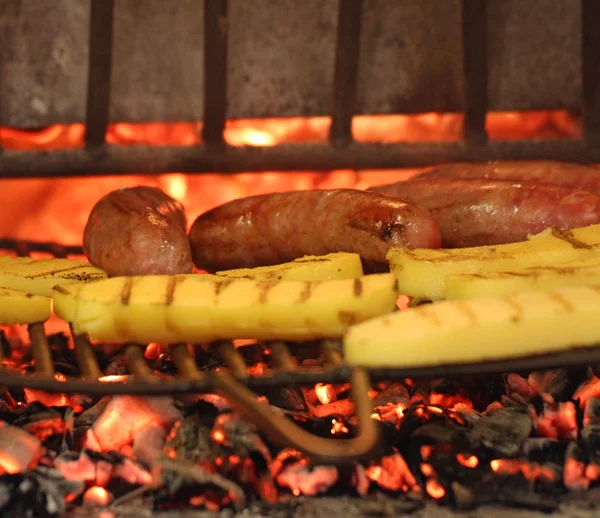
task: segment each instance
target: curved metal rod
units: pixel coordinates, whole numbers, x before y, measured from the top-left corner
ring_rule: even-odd
[[[371,385],[369,376],[363,368],[357,368],[352,371],[351,378],[352,397],[354,401],[359,422],[359,433],[356,437],[347,439],[328,439],[317,436],[304,430],[285,417],[274,413],[268,406],[258,401],[257,395],[226,373],[215,373],[211,374],[215,388],[225,396],[233,407],[250,420],[263,432],[282,447],[293,447],[320,463],[337,465],[348,464],[374,457],[380,443],[380,429],[378,423],[370,418],[372,409],[368,391]]]

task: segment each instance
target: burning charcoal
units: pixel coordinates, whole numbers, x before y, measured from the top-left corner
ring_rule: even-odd
[[[10,425],[0,420],[0,467],[4,472],[12,474],[23,472],[36,463],[42,452],[42,447],[39,439],[27,432],[15,426]]]
[[[236,414],[221,414],[216,419],[211,434],[211,438],[217,443],[221,444],[229,449],[236,455],[242,458],[248,457],[254,452],[258,452],[265,462],[267,467],[271,462],[271,456],[269,451],[261,438],[257,434],[255,425],[245,420]]]
[[[153,464],[154,460],[162,454],[163,447],[166,437],[166,433],[163,427],[159,425],[151,425],[135,433],[133,440],[133,454],[136,459],[150,466]]]
[[[92,426],[99,417],[104,411],[111,399],[109,396],[106,396],[101,399],[93,406],[86,410],[75,418],[75,427],[88,427]]]
[[[60,471],[66,480],[90,482],[102,486],[107,485],[111,478],[119,478],[131,484],[142,485],[147,485],[153,482],[152,476],[144,467],[130,459],[116,452],[106,454],[84,450],[77,455],[72,453],[63,454],[56,458],[54,462],[56,469]]]
[[[24,474],[6,475],[0,478],[0,515],[8,517],[52,518],[63,515],[66,510],[66,501],[71,500],[82,492],[84,488],[83,483],[65,481],[58,471],[41,467],[35,470]]]
[[[368,466],[365,470],[366,477],[383,488],[392,491],[407,491],[416,485],[416,480],[404,459],[398,452],[392,455],[384,457]]]
[[[529,461],[541,463],[552,463],[558,465],[562,465],[564,461],[567,444],[566,442],[557,440],[552,438],[530,437],[523,444],[523,451]]]
[[[110,401],[102,414],[94,424],[92,428],[103,450],[117,450],[126,445],[131,444],[136,433],[145,428],[152,425],[158,425],[168,429],[175,421],[181,418],[181,412],[174,406],[172,397],[137,397],[124,395],[113,397]]]
[[[270,403],[273,406],[287,410],[299,412],[306,411],[309,409],[302,390],[298,387],[285,387],[283,388],[274,389],[266,391],[261,391],[261,395],[266,396]]]
[[[349,417],[355,415],[355,405],[351,400],[345,399],[340,400],[328,404],[320,405],[313,407],[312,412],[317,418],[322,418],[334,415]]]
[[[520,451],[522,443],[531,433],[533,427],[531,417],[527,411],[516,408],[507,408],[505,409],[495,410],[485,415],[473,428],[469,433],[469,438],[475,447],[480,444],[487,448],[492,450],[503,456],[510,457],[515,455]]]
[[[580,490],[589,488],[590,482],[586,476],[585,472],[589,457],[588,457],[582,448],[580,448],[576,442],[572,441],[568,446],[565,455],[565,461],[563,477],[564,485],[571,490]]]
[[[562,439],[576,439],[578,434],[578,426],[575,406],[572,402],[556,403],[548,395],[544,403],[543,410],[535,421],[535,428],[538,435],[546,437],[550,437]]]
[[[113,498],[111,494],[107,490],[102,487],[97,486],[93,486],[86,490],[83,496],[83,500],[84,504],[90,504],[105,507],[109,505]]]
[[[314,496],[321,493],[324,493],[336,483],[338,479],[338,471],[336,467],[332,466],[320,466],[310,467],[307,459],[301,459],[301,460],[286,467],[276,476],[276,480],[279,486],[289,488],[292,493],[296,495],[301,495]]]
[[[211,462],[215,456],[213,453],[214,443],[211,438],[211,430],[218,412],[216,408],[211,404],[200,400],[199,402],[185,410],[186,416],[173,427],[167,439],[165,446],[165,450],[171,458],[175,458],[200,463],[205,461]]]
[[[163,459],[157,461],[157,466],[160,470],[160,488],[156,493],[156,504],[159,508],[163,503],[171,503],[178,493],[186,493],[191,497],[201,495],[209,488],[216,488],[222,491],[228,500],[223,498],[219,500],[231,503],[238,511],[246,505],[246,497],[241,487],[217,473],[212,473],[195,464],[178,460]]]

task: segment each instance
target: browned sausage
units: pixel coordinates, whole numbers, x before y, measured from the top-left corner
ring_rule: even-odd
[[[371,188],[373,190],[406,200],[429,210],[439,226],[442,234],[442,247],[449,248],[508,243],[525,240],[528,234],[538,233],[549,227],[564,229],[580,227],[600,222],[600,197],[585,191],[552,185],[492,180],[418,177],[409,181]]]
[[[600,196],[600,169],[590,166],[552,161],[500,161],[485,163],[455,163],[436,167],[418,177],[423,178],[427,177],[482,178],[493,180],[508,180],[512,181],[542,183],[571,187],[588,191]]]
[[[84,231],[83,245],[85,254],[91,263],[106,271],[109,276],[118,276],[191,273],[193,269],[190,244],[186,234],[187,221],[184,209],[180,203],[157,188],[151,187],[139,186],[114,191],[100,199],[93,208]]]
[[[383,263],[389,248],[395,245],[399,246],[436,248],[440,246],[439,229],[427,211],[405,202],[380,194],[349,190],[315,190],[262,195],[231,201],[199,216],[191,227],[190,236],[194,261],[197,267],[207,271],[278,264],[306,255],[321,255],[340,251],[358,253],[364,260]]]

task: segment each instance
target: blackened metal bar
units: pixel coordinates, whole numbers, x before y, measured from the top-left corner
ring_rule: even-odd
[[[134,344],[128,344],[125,348],[124,356],[130,372],[137,380],[145,382],[152,383],[157,381],[156,376],[155,378],[147,364],[144,354],[145,346]]]
[[[550,354],[523,358],[466,364],[427,366],[412,368],[376,368],[367,370],[373,382],[423,378],[428,379],[442,377],[446,378],[488,374],[552,369],[578,365],[594,365],[600,363],[600,347],[582,347]],[[69,379],[65,383],[56,380],[26,377],[8,369],[0,369],[0,385],[9,388],[21,388],[26,387],[53,393],[81,393],[99,395],[133,394],[140,395],[168,395],[211,392],[214,388],[212,376],[204,376],[198,380],[177,380],[164,382],[160,384],[142,381],[133,383],[109,383],[94,381],[84,381]],[[250,388],[256,390],[275,387],[312,386],[317,383],[342,384],[350,380],[352,370],[346,364],[331,369],[306,371],[282,372],[256,377],[248,377],[239,381]]]
[[[105,143],[106,131],[109,119],[112,61],[113,34],[114,0],[91,0],[89,43],[88,79],[87,92],[86,123],[85,143],[88,148],[100,146]]]
[[[269,345],[271,349],[273,357],[276,367],[282,370],[288,371],[292,371],[296,369],[296,363],[287,346],[284,342],[274,342]]]
[[[585,138],[597,143],[600,139],[600,27],[599,23],[600,17],[600,3],[596,0],[581,0],[581,23],[582,45],[582,118]]]
[[[83,379],[88,380],[96,380],[102,375],[92,346],[91,344],[85,335],[78,335],[72,332],[74,345],[74,349]]]
[[[249,377],[249,374],[244,359],[236,349],[233,343],[230,341],[223,340],[215,343],[214,345],[226,364],[231,370],[234,376],[239,379],[243,379]]]
[[[224,146],[224,134],[227,106],[227,63],[228,41],[228,0],[205,0],[204,5],[204,112],[202,132],[202,139],[205,144],[211,146]]]
[[[333,86],[333,102],[332,119],[329,138],[332,145],[341,147],[346,146],[353,140],[352,131],[352,119],[355,112],[360,46],[360,42],[363,8],[363,0],[340,0],[339,5],[334,77]]]
[[[331,341],[324,341],[322,344],[322,350],[329,364],[336,366],[343,364],[343,359],[340,351],[341,347],[338,343]]]
[[[49,252],[56,258],[66,258],[68,254],[67,249],[66,247],[60,244],[56,243],[51,243]]]
[[[274,171],[329,171],[335,169],[396,169],[406,167],[418,167],[458,161],[477,162],[496,160],[554,160],[578,163],[600,163],[600,147],[581,139],[565,138],[566,139],[491,140],[481,146],[470,146],[462,142],[405,142],[390,144],[379,144],[354,142],[346,148],[341,149],[333,147],[327,143],[287,144],[271,147],[229,147],[224,150],[208,149],[203,146],[173,147],[123,146],[106,146],[98,157],[81,149],[64,150],[49,152],[7,151],[0,157],[0,178],[25,178],[76,177],[135,174],[142,170],[146,174],[162,174],[174,171],[185,173],[228,173]]]
[[[196,365],[196,364],[185,343],[180,343],[172,346],[169,351],[174,361],[178,371],[184,378],[197,380],[201,378],[202,376]]]
[[[16,240],[18,241],[14,241],[14,245],[15,246],[11,247],[15,251],[17,256],[20,257],[29,257],[31,252],[31,250],[28,242],[20,240]]]
[[[18,255],[24,257],[30,255],[30,252],[47,252],[51,253],[57,257],[62,257],[62,255],[56,253],[59,251],[63,252],[67,255],[83,255],[83,247],[78,245],[72,245],[66,246],[51,242],[44,242],[17,240],[9,238],[0,238],[0,249],[16,251]]]
[[[468,143],[484,143],[488,138],[485,128],[485,122],[488,105],[487,87],[488,83],[487,28],[487,0],[462,0],[462,21],[463,51],[465,82],[465,101],[464,136]]]
[[[36,374],[46,377],[52,377],[54,373],[54,369],[49,344],[45,332],[43,323],[39,322],[28,325],[28,331],[30,336],[31,342],[32,355],[34,360]]]

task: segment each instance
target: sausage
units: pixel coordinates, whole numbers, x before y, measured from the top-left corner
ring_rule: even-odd
[[[528,183],[518,183],[500,180],[418,177],[411,180],[372,188],[372,190],[403,199],[429,210],[440,227],[443,247],[452,248],[508,243],[526,240],[528,234],[539,233],[550,226],[563,230],[600,223],[600,197],[588,192],[555,185]]]
[[[157,188],[143,186],[114,191],[100,199],[92,209],[84,231],[83,243],[85,255],[91,263],[106,271],[109,276],[119,276],[192,273],[193,267],[190,244],[186,234],[187,222],[184,208],[180,203]]]
[[[500,161],[485,163],[455,163],[436,167],[422,174],[418,178],[433,177],[472,178],[496,180],[507,180],[521,182],[543,183],[571,187],[588,191],[600,196],[600,169],[591,166],[553,161],[545,161]]]
[[[199,216],[192,225],[190,232],[193,260],[197,267],[208,271],[279,264],[307,255],[322,255],[339,251],[358,253],[363,260],[383,264],[390,246],[399,246],[436,248],[440,246],[440,232],[431,215],[425,210],[403,201],[380,194],[348,189],[303,191],[261,195],[235,200],[215,208]]]

